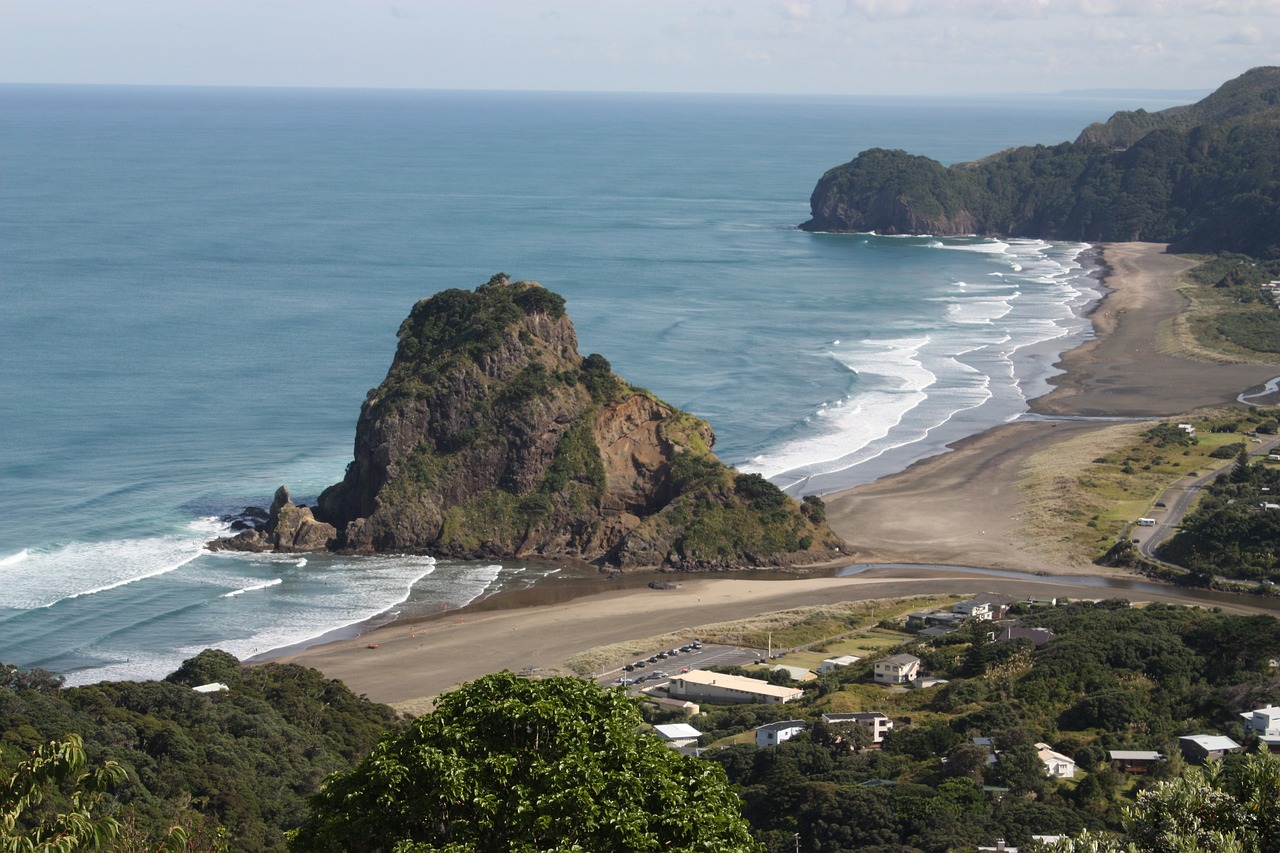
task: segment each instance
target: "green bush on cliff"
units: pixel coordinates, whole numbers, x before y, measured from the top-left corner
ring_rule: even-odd
[[[580,511],[590,505],[598,504],[605,492],[605,475],[603,463],[594,439],[591,423],[595,413],[595,408],[589,410],[565,431],[557,445],[553,459],[538,491],[553,498],[558,495],[565,495],[571,509]]]

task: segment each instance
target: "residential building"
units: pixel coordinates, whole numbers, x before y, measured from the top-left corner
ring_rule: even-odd
[[[691,725],[683,723],[665,724],[653,726],[656,734],[667,743],[668,747],[687,754],[696,748],[698,740],[702,733]]]
[[[805,682],[814,680],[817,676],[810,670],[803,667],[777,664],[771,667],[771,672],[785,672],[794,682]]]
[[[1044,763],[1048,775],[1055,778],[1073,778],[1076,773],[1076,764],[1073,759],[1053,750],[1049,744],[1037,742],[1036,746],[1040,760]]]
[[[1247,729],[1261,736],[1275,737],[1280,736],[1280,707],[1269,706],[1241,713]]]
[[[1038,647],[1055,638],[1053,631],[1043,628],[1037,628],[1008,627],[994,636],[994,642],[1005,642],[1018,639],[1029,639],[1034,645]]]
[[[838,727],[854,725],[860,725],[867,729],[871,736],[871,743],[877,745],[883,743],[885,736],[893,727],[893,721],[883,713],[877,712],[858,712],[850,713],[822,714],[822,721],[828,725]]]
[[[677,698],[723,704],[750,703],[778,704],[797,700],[803,696],[803,691],[798,688],[773,685],[758,679],[699,670],[672,676],[668,688],[668,695]]]
[[[951,608],[952,612],[960,615],[967,619],[982,620],[987,621],[993,619],[990,603],[985,601],[980,601],[976,598],[954,604]]]
[[[875,682],[887,684],[909,684],[919,676],[920,659],[913,655],[903,653],[885,657],[875,662],[873,678]]]
[[[1165,756],[1157,751],[1127,750],[1111,750],[1109,754],[1109,758],[1115,768],[1126,773],[1146,773],[1156,764],[1165,760]]]
[[[825,674],[835,670],[853,665],[860,661],[860,657],[853,655],[843,655],[841,656],[825,659],[820,664],[818,670],[819,674]]]
[[[1202,763],[1206,761],[1219,759],[1228,753],[1240,751],[1243,747],[1228,737],[1215,735],[1195,735],[1179,737],[1179,744],[1184,757],[1193,762]]]
[[[755,729],[755,741],[757,748],[764,748],[778,745],[790,739],[806,729],[806,724],[800,720],[784,720],[760,726]]]

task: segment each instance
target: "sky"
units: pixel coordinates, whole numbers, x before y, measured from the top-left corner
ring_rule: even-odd
[[[76,0],[0,0],[0,83],[75,83],[321,87],[891,95],[1043,93],[1082,89],[1211,89],[1257,65],[1280,65],[1280,0]]]

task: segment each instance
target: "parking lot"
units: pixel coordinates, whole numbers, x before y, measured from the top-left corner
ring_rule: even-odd
[[[755,663],[766,656],[764,650],[714,644],[702,644],[701,648],[686,647],[688,651],[676,649],[677,654],[671,655],[672,649],[655,650],[648,656],[617,667],[599,676],[595,681],[602,686],[626,686],[630,691],[662,685],[683,671],[719,666],[743,666]]]

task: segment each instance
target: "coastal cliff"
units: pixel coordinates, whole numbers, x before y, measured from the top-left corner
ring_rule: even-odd
[[[944,166],[930,158],[874,148],[822,175],[811,196],[811,219],[799,227],[810,231],[903,234],[1012,236],[1096,242],[1167,242],[1173,252],[1233,251],[1260,257],[1280,257],[1280,67],[1255,68],[1193,105],[1152,113],[1140,111],[1116,113],[1108,122],[1087,127],[1075,142],[1014,148],[974,162]]]
[[[601,355],[582,356],[562,298],[533,282],[511,281],[501,273],[474,291],[446,290],[418,303],[399,329],[397,352],[384,382],[366,396],[356,430],[354,458],[341,482],[323,491],[314,509],[293,508],[282,514],[300,524],[294,534],[281,535],[271,523],[215,546],[301,551],[330,534],[318,547],[358,553],[421,553],[458,558],[504,558],[524,555],[579,559],[609,566],[715,569],[812,563],[836,557],[843,544],[827,527],[821,500],[794,501],[758,475],[743,475],[721,464],[711,451],[716,437],[708,424],[621,380]],[[288,503],[288,493],[277,494],[277,505]],[[273,503],[272,519],[282,515]]]

